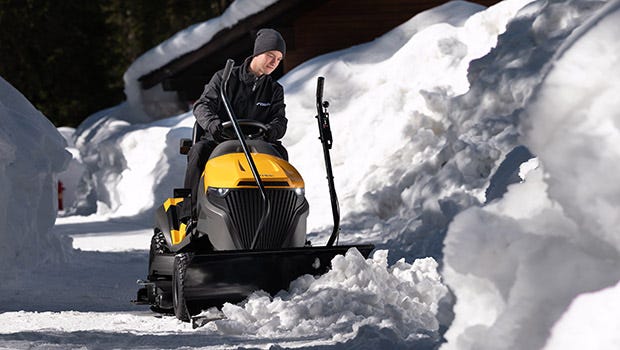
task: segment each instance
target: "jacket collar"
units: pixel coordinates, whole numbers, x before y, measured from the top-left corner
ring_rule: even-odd
[[[252,61],[253,56],[249,56],[251,57],[246,58],[242,65],[240,67],[240,80],[249,85],[250,84],[254,84],[254,88],[256,87],[255,85],[260,82],[264,80],[264,78],[268,75],[263,75],[259,77],[257,77],[249,70],[251,59]]]
[[[240,80],[244,82],[245,83],[250,84],[255,82],[259,79],[252,73],[251,73],[249,69],[251,60],[252,60],[252,56],[251,56],[247,58],[246,58],[240,68]]]

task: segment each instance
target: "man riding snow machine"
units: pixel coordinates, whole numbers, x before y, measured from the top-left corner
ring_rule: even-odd
[[[297,170],[280,156],[270,144],[260,139],[266,128],[262,123],[236,119],[225,93],[228,80],[234,61],[227,60],[220,95],[231,121],[223,124],[230,140],[223,142],[213,151],[202,175],[196,200],[197,220],[186,221],[190,211],[190,189],[175,189],[173,198],[168,198],[156,212],[156,223],[150,249],[148,277],[146,281],[138,281],[142,286],[138,291],[136,304],[150,304],[153,311],[165,313],[173,311],[178,319],[186,321],[206,307],[220,306],[225,302],[240,302],[256,290],[263,290],[273,295],[283,289],[287,289],[291,281],[304,274],[321,275],[330,268],[332,258],[355,247],[367,258],[374,245],[334,245],[339,231],[339,210],[333,182],[329,152],[332,142],[327,109],[328,103],[322,101],[324,79],[319,77],[317,89],[317,104],[320,139],[323,145],[335,227],[325,247],[312,247],[306,239],[306,222],[309,206],[304,196],[304,182]],[[193,140],[185,139],[181,141],[181,153],[186,154],[191,144],[199,139],[200,126],[194,126]]]

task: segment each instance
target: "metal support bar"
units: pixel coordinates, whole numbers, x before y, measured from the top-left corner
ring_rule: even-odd
[[[329,103],[323,100],[324,77],[319,77],[317,83],[316,103],[317,113],[316,119],[317,117],[319,132],[319,138],[322,144],[326,169],[328,183],[334,224],[333,230],[328,241],[327,246],[332,246],[335,242],[339,235],[340,229],[340,212],[338,200],[335,188],[330,155],[329,150],[331,149],[333,141],[331,129],[329,121],[329,114],[327,110]]]

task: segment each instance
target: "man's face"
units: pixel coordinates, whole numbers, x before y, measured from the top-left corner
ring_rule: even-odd
[[[253,58],[250,67],[254,74],[258,76],[265,74],[269,75],[277,68],[279,64],[283,57],[282,53],[273,49],[272,51],[268,51],[258,55]]]

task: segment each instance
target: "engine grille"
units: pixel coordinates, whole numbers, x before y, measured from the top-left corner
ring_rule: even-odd
[[[297,210],[301,203],[298,202],[298,197],[295,192],[289,189],[266,189],[266,194],[271,206],[271,211],[268,219],[259,236],[256,246],[257,249],[278,248],[282,247],[288,236],[292,232]],[[249,249],[263,213],[263,203],[262,198],[258,189],[242,189],[238,190],[231,190],[226,197],[226,204],[232,224],[236,229],[243,249]]]

